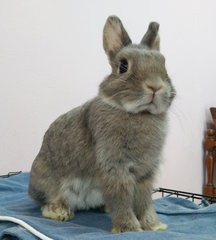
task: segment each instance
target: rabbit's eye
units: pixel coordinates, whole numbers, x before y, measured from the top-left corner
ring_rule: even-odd
[[[128,68],[128,61],[126,59],[122,59],[120,62],[119,70],[120,74],[127,72]]]

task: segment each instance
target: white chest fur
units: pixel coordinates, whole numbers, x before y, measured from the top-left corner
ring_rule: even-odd
[[[88,179],[74,178],[75,179],[65,180],[63,184],[60,191],[61,197],[62,198],[66,201],[73,211],[78,210],[86,210],[90,208],[94,208],[103,205],[104,203],[103,199],[102,194],[97,186],[97,184],[92,179]]]

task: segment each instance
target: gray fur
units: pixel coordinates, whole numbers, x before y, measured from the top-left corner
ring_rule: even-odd
[[[104,28],[104,48],[109,58],[112,69],[112,73],[101,83],[98,96],[85,104],[62,115],[50,126],[46,133],[39,153],[33,163],[30,176],[29,194],[41,204],[44,216],[51,216],[44,211],[56,213],[58,208],[62,211],[60,216],[50,217],[59,220],[67,220],[75,209],[87,209],[105,204],[112,216],[113,232],[136,231],[162,229],[152,205],[151,192],[155,174],[159,166],[161,153],[167,131],[167,111],[175,95],[175,90],[167,74],[164,57],[155,49],[159,49],[159,45],[155,48],[153,35],[158,35],[158,28],[150,27],[139,45],[132,44],[120,20],[114,16],[110,16],[107,21]],[[128,59],[128,71],[122,74],[118,73],[121,59]],[[157,23],[152,24],[159,27]]]

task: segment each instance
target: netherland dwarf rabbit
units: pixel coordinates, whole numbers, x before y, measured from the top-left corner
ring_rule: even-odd
[[[65,221],[72,219],[76,210],[94,208],[105,205],[112,217],[113,228],[112,233],[131,231],[154,230],[166,230],[166,225],[159,222],[153,207],[151,195],[154,177],[159,166],[162,149],[167,132],[167,112],[175,96],[175,90],[165,68],[165,58],[159,51],[159,37],[158,32],[159,24],[155,22],[150,23],[147,31],[139,44],[132,44],[130,39],[119,18],[115,16],[110,16],[105,23],[103,34],[103,45],[112,69],[111,74],[100,84],[98,96],[84,104],[62,115],[55,121],[51,125],[45,134],[41,148],[31,168],[29,188],[29,195],[40,203],[43,216],[56,220]]]

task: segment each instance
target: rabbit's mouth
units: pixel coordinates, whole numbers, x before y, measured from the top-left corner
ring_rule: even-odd
[[[133,101],[127,101],[123,103],[122,102],[122,106],[127,112],[134,113],[144,112],[144,111],[148,112],[152,114],[159,114],[166,111],[167,110],[169,106],[168,102],[164,100],[164,95],[150,94],[148,95],[143,97],[137,100]]]
[[[105,96],[101,94],[100,96],[103,102],[115,108],[117,108],[123,110],[127,112],[136,114],[140,112],[148,112],[152,114],[159,114],[166,111],[168,108],[170,104],[165,99],[165,94],[153,94],[139,95],[141,96],[137,98],[133,97],[130,97],[134,100],[130,99],[130,101],[127,97],[122,99],[118,101],[114,98]]]
[[[150,112],[152,114],[160,114],[164,112],[166,112],[169,107],[170,104],[166,101],[165,102],[161,96],[161,98],[153,97],[151,101],[150,103],[149,101],[148,107],[147,105],[146,111]]]
[[[149,104],[154,104],[155,93],[154,95],[154,92],[151,96],[151,99],[149,103],[147,104],[151,105]]]

